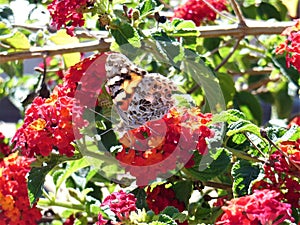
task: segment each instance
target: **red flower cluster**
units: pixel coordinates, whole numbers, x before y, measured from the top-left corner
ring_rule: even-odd
[[[162,211],[168,206],[172,206],[176,208],[181,212],[185,210],[185,205],[184,203],[179,201],[176,197],[175,191],[171,188],[166,188],[166,184],[162,184],[157,186],[151,190],[151,186],[148,186],[146,192],[147,192],[147,196],[146,201],[148,206],[155,214],[159,214]]]
[[[16,148],[20,148],[22,150],[22,154],[31,157],[35,154],[44,156],[48,156],[53,150],[57,150],[62,155],[72,156],[74,152],[74,147],[71,143],[75,140],[74,132],[80,132],[73,128],[72,120],[77,126],[74,128],[82,127],[86,124],[82,117],[82,110],[80,107],[76,108],[76,101],[74,98],[67,96],[65,87],[61,86],[57,86],[51,95],[47,100],[40,97],[35,98],[30,107],[26,110],[24,122],[23,126],[17,131],[13,139]]]
[[[122,152],[117,153],[116,157],[130,174],[137,178],[137,184],[142,186],[148,184],[148,182],[155,179],[158,174],[164,174],[171,170],[175,169],[178,163],[185,164],[186,167],[193,166],[192,156],[195,149],[201,154],[205,154],[207,151],[207,147],[206,138],[213,137],[213,132],[205,125],[211,120],[212,114],[203,114],[196,108],[188,109],[178,108],[178,109],[172,108],[162,119],[148,122],[147,125],[131,131],[126,134],[120,140],[123,146]]]
[[[252,195],[245,196],[238,198],[233,199],[227,202],[227,206],[223,206],[222,209],[224,212],[220,217],[216,223],[218,225],[234,225],[238,224],[249,225],[259,225],[257,224],[266,225],[271,224],[276,225],[281,224],[284,220],[288,219],[292,221],[294,220],[291,215],[292,212],[290,204],[280,202],[278,198],[280,194],[273,190],[269,190],[265,189],[263,190],[255,190]]]
[[[18,156],[17,153],[13,153],[0,161],[0,225],[21,225],[36,224],[41,218],[41,214],[39,210],[34,206],[31,208],[29,203],[26,180],[26,176],[30,169],[30,164],[33,160],[22,156]]]
[[[92,4],[91,0],[54,0],[53,2],[48,5],[48,9],[53,20],[53,25],[54,25],[59,29],[64,26],[67,30],[67,33],[72,36],[74,35],[74,28],[77,26],[83,26],[85,21],[84,22],[83,14],[88,5]]]
[[[137,210],[136,205],[136,199],[134,195],[129,193],[130,194],[125,193],[123,190],[119,190],[121,191],[115,192],[106,197],[101,205],[102,207],[104,206],[108,206],[111,211],[117,216],[120,221],[128,219],[131,212]],[[99,217],[102,218],[102,216]]]
[[[210,8],[213,7],[219,11],[227,10],[226,6],[227,2],[226,0],[207,0],[207,1],[210,5],[209,7],[204,1],[200,0],[188,0],[186,3],[180,6],[176,9],[174,10],[174,14],[173,18],[181,18],[185,20],[192,20],[198,26],[205,20],[209,21],[213,21],[216,19],[217,13],[213,10]]]
[[[276,191],[281,194],[282,197],[295,208],[300,208],[300,201],[299,203],[300,196],[300,178],[295,176],[299,170],[284,156],[278,151],[276,151],[270,155],[269,160],[270,164],[264,166],[264,170],[265,176],[262,180],[258,181],[253,185],[253,189],[261,188],[266,189],[271,189]],[[287,154],[292,162],[300,167],[300,138],[296,141],[287,141],[280,143],[281,150]]]
[[[5,137],[0,131],[0,153],[1,153],[5,156],[9,155],[9,154],[11,151],[9,146],[5,141]]]
[[[286,53],[286,60],[287,66],[289,69],[290,65],[294,66],[300,73],[300,20],[297,20],[296,24],[292,27],[287,28],[283,31],[282,35],[287,36],[287,40],[283,43],[282,43],[276,48],[276,52],[277,54],[281,54]]]
[[[82,116],[84,103],[82,100],[88,101],[91,98],[85,98],[91,94],[95,95],[95,91],[96,87],[90,87],[96,83],[91,79],[82,79],[87,82],[82,85],[82,93],[79,100],[77,94],[77,88],[82,77],[85,74],[89,67],[100,55],[97,55],[82,61],[69,69],[66,73],[64,79],[64,83],[55,87],[50,97],[46,98],[37,97],[26,111],[25,116],[24,123],[20,129],[19,128],[12,140],[15,144],[15,148],[20,148],[23,155],[30,156],[38,155],[47,156],[54,150],[57,150],[61,155],[72,156],[74,153],[74,147],[72,143],[76,138],[80,137],[79,129],[87,125],[87,121],[83,120]],[[90,90],[86,93],[84,90]]]

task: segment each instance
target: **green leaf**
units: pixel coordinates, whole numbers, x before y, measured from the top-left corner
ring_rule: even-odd
[[[239,160],[233,165],[231,173],[234,180],[233,185],[233,192],[235,197],[238,197],[246,195],[250,193],[249,187],[250,187],[251,182],[257,178],[259,174],[260,170],[258,166],[252,164],[248,161],[244,160]]]
[[[233,109],[229,109],[231,110],[223,111],[221,113],[215,114],[213,115],[212,122],[213,124],[221,122],[227,122],[229,124],[233,122],[235,122],[241,119],[246,119],[245,115],[241,112],[239,110]]]
[[[119,46],[131,44],[133,47],[140,48],[141,46],[140,38],[136,29],[131,26],[130,24],[122,22],[118,19],[116,19],[111,22],[113,23],[111,26],[111,33],[115,40]]]
[[[6,38],[4,40],[2,35],[2,38],[0,35],[0,39],[3,43],[8,45],[15,49],[20,49],[25,50],[30,48],[30,43],[28,39],[24,34],[19,31],[16,31],[12,34],[13,35]]]
[[[180,201],[185,203],[185,205],[188,205],[188,202],[191,196],[193,189],[193,185],[191,181],[177,181],[172,187],[175,192],[176,196],[176,198]]]
[[[172,216],[180,211],[175,207],[171,206],[167,206],[161,213],[162,214],[169,215],[167,216],[174,217]]]
[[[243,134],[235,134],[232,139],[233,142],[239,145],[244,143],[247,139],[245,135]]]
[[[42,194],[42,190],[45,180],[46,175],[58,164],[59,164],[59,160],[57,157],[53,157],[49,163],[48,161],[48,165],[43,167],[33,167],[29,173],[28,180],[28,185],[27,183],[28,189],[28,195],[31,207],[35,202],[36,202],[41,195]]]
[[[138,7],[139,11],[140,11],[140,15],[142,16],[146,14],[154,9],[156,5],[156,2],[153,0],[146,0],[142,2]]]
[[[194,22],[189,20],[185,20],[176,18],[173,20],[172,20],[171,24],[173,28],[173,29],[167,31],[168,35],[172,37],[193,37],[193,36],[197,37],[201,34],[200,33],[196,28],[196,26]]]
[[[226,150],[222,148],[220,148],[214,153],[207,154],[207,155],[202,157],[196,156],[195,165],[195,166],[186,170],[190,175],[200,180],[205,181],[212,179],[217,176],[225,172],[230,163],[231,157],[230,158],[230,153]]]
[[[262,2],[259,6],[257,10],[258,13],[262,19],[266,20],[274,18],[279,21],[281,20],[281,16],[277,9],[272,5],[265,2]]]
[[[160,214],[162,215],[159,215],[159,222],[162,222],[169,225],[177,225],[177,223],[169,216],[164,214]]]
[[[204,47],[209,51],[211,51],[217,48],[219,48],[217,47],[221,44],[219,43],[223,40],[220,38],[205,38],[203,41],[203,47]]]
[[[254,134],[258,136],[259,137],[261,137],[260,132],[260,128],[254,124],[249,121],[245,120],[239,120],[239,121],[229,124],[227,133],[225,134],[228,136],[232,136],[238,133],[240,133],[249,132]]]
[[[257,98],[248,92],[244,91],[236,93],[234,100],[237,107],[246,115],[247,119],[248,119],[254,122],[258,125],[260,125],[262,121],[262,110]]]
[[[234,103],[232,102],[236,92],[234,81],[233,82],[232,76],[228,75],[229,74],[222,73],[217,75],[219,80],[220,87],[221,87],[225,102],[228,107]]]
[[[79,170],[85,167],[89,166],[89,164],[85,158],[80,158],[82,159],[76,160],[71,162],[69,166],[65,169],[63,174],[61,174],[57,180],[56,186],[56,190],[58,190],[62,183],[74,173]]]
[[[213,113],[220,112],[226,108],[223,94],[218,80],[212,70],[207,66],[205,64],[200,57],[199,57],[194,53],[189,50],[185,50],[182,60],[182,65],[180,69],[185,72],[192,77],[195,82],[204,89],[207,104],[206,109]]]
[[[274,97],[276,110],[278,118],[282,119],[287,118],[290,116],[293,106],[293,97],[289,95],[289,86],[288,82],[280,82],[280,83],[276,85],[276,86],[272,91],[271,89],[272,94]]]
[[[136,189],[132,191],[132,192],[137,199],[136,204],[137,208],[141,209],[146,208],[147,205],[146,200],[147,195],[144,189],[140,188],[136,188]]]

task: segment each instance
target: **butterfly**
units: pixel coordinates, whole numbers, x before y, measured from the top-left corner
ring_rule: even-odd
[[[128,131],[128,130],[137,128],[145,124],[146,122],[160,119],[173,107],[175,103],[172,97],[172,93],[177,90],[175,83],[166,77],[158,73],[150,73],[134,64],[124,55],[120,53],[112,53],[107,56],[105,67],[107,79],[107,86],[114,106],[117,114],[120,116],[121,122],[119,126],[119,130]]]

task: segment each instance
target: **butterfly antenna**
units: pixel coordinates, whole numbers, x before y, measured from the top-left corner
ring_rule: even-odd
[[[114,121],[113,121],[107,117],[100,113],[90,108],[87,109],[94,113],[101,116],[105,119],[112,123],[114,123]]]

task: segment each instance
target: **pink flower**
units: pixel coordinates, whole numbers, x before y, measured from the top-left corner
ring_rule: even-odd
[[[56,25],[57,29],[59,29],[64,26],[67,30],[67,33],[72,36],[74,35],[74,30],[76,26],[80,27],[84,25],[85,20],[84,22],[83,14],[84,10],[90,6],[90,4],[94,4],[91,1],[87,0],[54,0],[53,2],[48,5],[48,9],[53,20],[53,25]]]
[[[259,225],[257,224],[266,225],[271,224],[276,225],[281,224],[284,220],[288,219],[292,221],[292,223],[294,219],[290,216],[292,212],[290,204],[280,202],[278,198],[279,198],[280,193],[273,190],[263,189],[265,190],[254,190],[254,193],[251,195],[245,196],[238,198],[233,199],[227,202],[227,206],[223,206],[222,209],[224,212],[218,220],[216,224],[219,225],[223,224],[230,225],[242,224],[245,225]]]
[[[282,32],[282,36],[283,35],[287,36],[287,40],[283,43],[279,44],[279,46],[275,49],[276,54],[282,54],[286,53],[286,65],[288,69],[291,65],[294,67],[300,72],[300,20],[297,20],[296,24],[294,26],[290,27],[289,27]]]
[[[176,9],[174,11],[174,17],[172,18],[181,18],[185,20],[192,20],[198,27],[203,21],[207,20],[208,21],[212,21],[216,19],[217,13],[210,8],[204,1],[200,0],[188,0],[186,3],[180,6]],[[226,0],[207,0],[207,2],[213,6],[217,11],[227,10],[226,4]]]
[[[119,190],[121,191],[115,192],[106,197],[101,205],[102,206],[108,206],[112,212],[114,212],[119,219],[121,221],[129,218],[130,212],[135,211],[137,210],[136,205],[136,199],[134,195],[125,193],[123,190]]]

